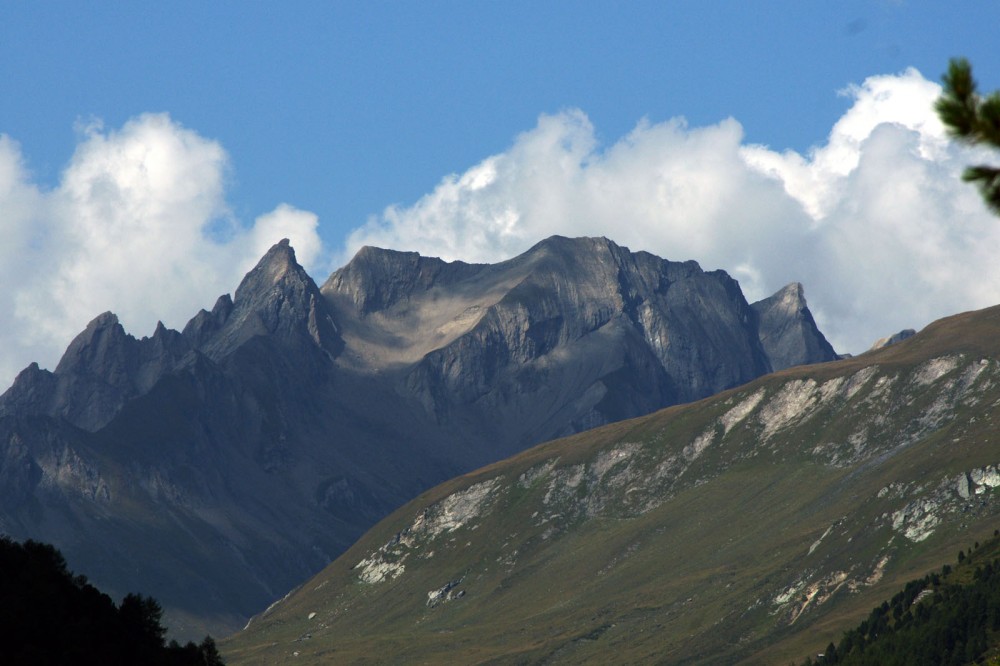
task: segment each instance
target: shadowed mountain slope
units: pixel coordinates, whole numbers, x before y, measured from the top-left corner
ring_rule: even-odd
[[[760,318],[728,275],[623,249],[608,240],[551,238],[515,259],[495,265],[471,265],[367,247],[319,288],[296,261],[287,240],[273,246],[235,291],[190,320],[181,333],[159,325],[150,339],[129,336],[111,312],[97,317],[73,342],[53,373],[30,365],[0,399],[0,530],[17,538],[33,538],[57,544],[72,566],[113,594],[141,588],[162,601],[169,624],[183,635],[225,634],[327,564],[386,513],[435,483],[551,438],[648,412],[749,381],[771,369],[767,330],[804,338],[798,350],[784,353],[782,363],[829,360],[816,350],[819,330],[784,321],[781,315]]]

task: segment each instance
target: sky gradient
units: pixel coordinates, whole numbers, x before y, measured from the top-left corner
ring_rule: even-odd
[[[287,235],[318,283],[365,242],[468,261],[494,261],[517,254],[547,235],[604,235],[628,247],[731,272],[753,300],[799,280],[821,325],[839,351],[862,352],[875,338],[958,311],[1000,302],[1000,226],[957,175],[976,155],[947,141],[930,108],[949,57],[967,55],[984,90],[1000,88],[995,32],[1000,10],[995,2],[962,2],[960,11],[936,2],[710,2],[158,3],[9,3],[0,14],[0,199],[0,385],[33,359],[51,369],[74,334],[102,310],[116,311],[131,334],[150,335],[158,319],[176,328],[235,284],[270,244]]]

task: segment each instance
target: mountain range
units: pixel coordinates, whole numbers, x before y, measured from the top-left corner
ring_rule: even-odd
[[[287,240],[273,246],[235,290],[195,315],[180,332],[159,325],[148,339],[130,336],[112,312],[99,315],[73,340],[53,372],[29,365],[0,398],[0,530],[13,537],[47,541],[59,547],[71,566],[114,595],[137,590],[161,600],[169,624],[181,637],[228,633],[335,559],[381,518],[434,484],[526,450],[533,445],[713,395],[776,370],[837,358],[807,309],[801,285],[792,284],[759,303],[748,304],[737,282],[721,271],[704,271],[694,262],[674,262],[618,246],[607,239],[552,237],[505,263],[474,265],[367,247],[319,287],[301,268]]]

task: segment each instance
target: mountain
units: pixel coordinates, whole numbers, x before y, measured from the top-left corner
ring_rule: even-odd
[[[813,322],[799,290],[776,305],[748,304],[735,281],[724,273],[629,251],[605,239],[553,238],[510,260],[493,266],[451,262],[367,247],[319,288],[300,266],[287,240],[272,247],[234,292],[194,316],[180,333],[159,325],[149,339],[129,336],[112,312],[100,315],[74,340],[53,372],[30,365],[0,400],[0,530],[12,536],[53,542],[72,565],[112,595],[140,589],[163,602],[168,623],[183,637],[227,633],[331,561],[388,512],[436,483],[545,441],[711,394],[761,376],[777,365],[830,360],[832,352]]]
[[[803,364],[803,359],[835,360],[837,355],[833,348],[819,332],[805,299],[803,286],[799,283],[791,283],[775,294],[752,305],[758,317],[761,343],[775,371]]]
[[[768,305],[773,298],[749,307],[736,282],[722,271],[705,272],[694,262],[670,262],[644,252],[633,253],[605,239],[551,237],[515,259],[495,265],[451,263],[407,253],[365,248],[346,266],[332,275],[321,290],[338,309],[351,365],[397,377],[405,392],[418,398],[439,425],[471,435],[488,428],[493,431],[490,454],[515,452],[535,443],[706,396],[769,372],[774,367],[835,360],[836,355],[814,323],[798,286],[793,305]]]
[[[878,339],[869,350],[876,350],[902,341],[912,336],[917,332],[913,329],[904,329],[892,335]]]
[[[991,535],[1000,520],[1000,435],[1000,307],[943,319],[903,342],[847,360],[783,370],[712,397],[547,443],[443,484],[424,493],[383,520],[327,568],[256,619],[222,648],[231,663],[366,663],[788,663],[812,656],[908,581],[954,561],[955,552]]]

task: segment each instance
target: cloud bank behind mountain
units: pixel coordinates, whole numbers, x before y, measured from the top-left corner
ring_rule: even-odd
[[[8,136],[0,136],[0,227],[5,237],[0,249],[0,379],[6,388],[16,372],[35,359],[44,367],[54,367],[62,350],[90,319],[107,309],[116,312],[129,332],[150,335],[158,319],[173,327],[180,326],[201,307],[211,307],[216,296],[230,291],[274,241],[290,236],[305,266],[316,260],[321,248],[315,215],[283,204],[242,227],[230,212],[225,196],[230,163],[223,147],[178,124],[164,113],[136,117],[117,130],[105,131],[98,122],[79,128],[79,143],[57,186],[48,190],[33,182],[18,144]]]
[[[150,335],[158,319],[175,328],[234,285],[274,241],[289,236],[301,262],[319,280],[366,243],[466,261],[491,262],[512,257],[549,234],[606,236],[634,250],[646,250],[672,260],[696,259],[706,269],[722,268],[739,279],[750,300],[766,296],[790,281],[801,281],[821,327],[839,352],[860,352],[878,337],[960,311],[1000,303],[1000,221],[987,213],[974,189],[959,179],[964,166],[992,158],[949,142],[931,107],[940,87],[912,69],[896,75],[874,76],[844,91],[851,104],[823,142],[804,154],[748,144],[737,118],[693,128],[682,118],[641,122],[627,135],[606,143],[582,109],[542,115],[535,127],[516,137],[507,150],[442,179],[436,188],[412,204],[390,206],[341,239],[325,239],[317,215],[284,202],[247,224],[234,216],[227,196],[234,168],[222,146],[163,114],[141,115],[110,131],[96,122],[79,128],[77,148],[55,186],[36,183],[16,139],[0,134],[0,331],[0,381],[5,387],[32,359],[51,369],[70,340],[95,314],[112,309],[132,334]]]
[[[346,256],[364,244],[404,248],[455,259],[490,261],[510,257],[545,235],[606,235],[620,243],[674,260],[696,258],[705,269],[723,268],[739,279],[749,299],[762,298],[790,281],[801,281],[822,329],[840,352],[863,352],[875,339],[903,328],[920,327],[941,316],[1000,302],[1000,221],[987,213],[974,189],[959,179],[962,169],[971,162],[990,159],[949,141],[932,108],[941,88],[911,68],[899,75],[875,76],[841,93],[852,101],[825,141],[804,154],[744,143],[742,125],[730,118],[708,127],[690,127],[680,118],[658,123],[642,121],[625,137],[604,146],[584,112],[575,109],[541,117],[536,127],[519,136],[507,151],[490,157],[461,174],[449,175],[431,192],[411,206],[388,208],[349,236]]]

